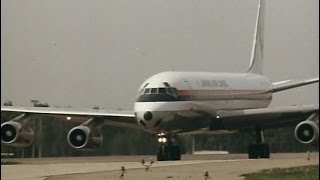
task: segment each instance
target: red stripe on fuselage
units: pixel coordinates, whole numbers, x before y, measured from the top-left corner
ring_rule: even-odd
[[[177,92],[178,96],[183,96],[192,95],[192,91],[190,90],[178,90]]]

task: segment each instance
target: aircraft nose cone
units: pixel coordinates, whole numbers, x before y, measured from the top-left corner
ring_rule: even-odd
[[[150,121],[153,117],[152,113],[148,111],[146,111],[143,116],[146,121]]]

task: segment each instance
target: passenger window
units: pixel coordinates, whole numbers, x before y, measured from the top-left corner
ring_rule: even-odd
[[[159,89],[155,88],[151,88],[151,94],[157,94],[157,90]]]
[[[146,88],[144,92],[144,94],[149,94],[150,92],[150,88]]]
[[[166,89],[164,88],[159,88],[159,94],[166,94]]]

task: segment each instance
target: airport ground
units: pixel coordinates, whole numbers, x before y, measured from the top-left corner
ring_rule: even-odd
[[[149,179],[166,180],[198,180],[203,179],[204,170],[208,170],[211,180],[228,179],[228,180],[239,179],[243,179],[242,174],[260,171],[264,169],[281,168],[309,165],[319,165],[319,152],[309,154],[311,159],[307,160],[307,153],[282,153],[272,154],[271,159],[266,159],[248,160],[246,154],[207,155],[186,155],[182,156],[183,161],[172,161],[160,162],[156,161],[148,171],[145,171],[145,167],[141,164],[141,160],[145,159],[147,165],[150,158],[156,159],[154,156],[117,156],[95,157],[54,158],[30,159],[10,159],[11,162],[16,162],[21,164],[7,165],[1,165],[1,179],[12,180],[86,180],[119,179],[121,172],[121,166],[126,167],[126,173],[124,173],[124,179],[133,180]]]

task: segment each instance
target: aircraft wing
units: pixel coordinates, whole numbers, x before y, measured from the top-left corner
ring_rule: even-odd
[[[12,106],[1,106],[1,112],[12,112],[21,113],[21,114],[25,113],[32,116],[47,116],[54,117],[58,118],[62,120],[76,122],[80,124],[83,123],[89,119],[94,118],[101,119],[105,122],[102,124],[117,127],[137,128],[141,129],[138,125],[135,120],[135,116],[133,111],[127,111],[117,110],[111,111],[96,109],[85,109],[63,108],[41,107],[34,107]]]
[[[235,130],[248,129],[252,129],[256,127],[263,129],[269,129],[290,126],[295,126],[300,122],[306,120],[315,114],[319,120],[319,106],[309,105],[305,105],[303,106],[297,106],[277,107],[273,107],[257,109],[238,110],[228,111],[222,110],[224,111],[218,111],[217,114],[218,117],[215,121],[222,125],[221,129]]]

